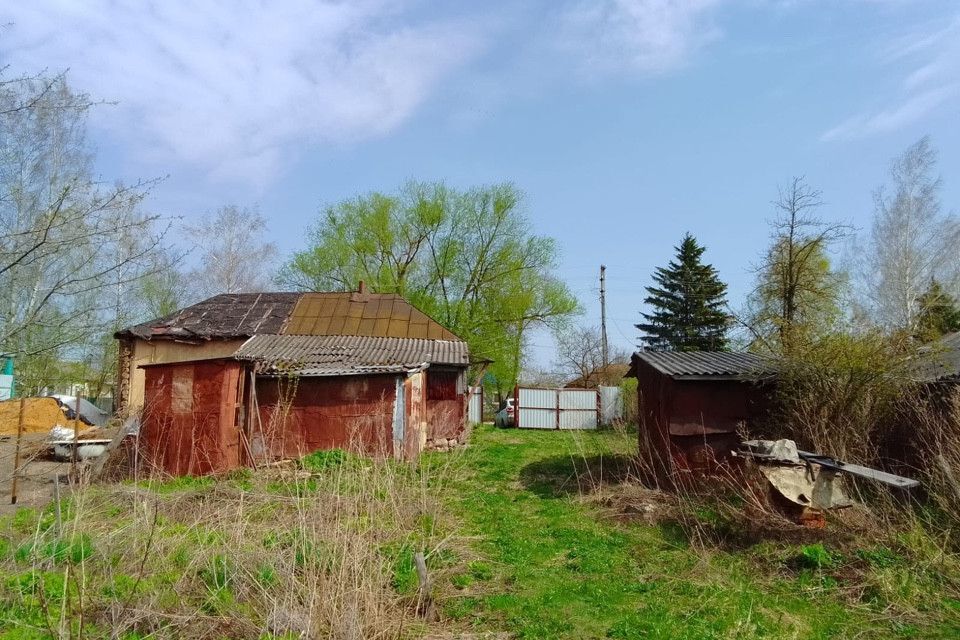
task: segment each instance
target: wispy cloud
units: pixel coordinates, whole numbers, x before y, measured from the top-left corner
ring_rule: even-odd
[[[852,139],[897,130],[920,120],[945,104],[954,102],[960,95],[960,14],[947,23],[897,39],[884,48],[882,59],[886,65],[904,64],[910,68],[902,78],[897,89],[887,98],[888,106],[866,110],[850,117],[822,134],[821,139],[825,141]]]
[[[434,92],[441,80],[473,58],[485,45],[479,30],[460,22],[414,18],[403,0],[352,0],[348,2],[293,0],[278,3],[252,0],[213,0],[203,3],[90,1],[81,3],[42,1],[14,3],[6,11],[13,24],[0,39],[0,53],[17,71],[70,68],[71,82],[99,98],[119,101],[118,106],[100,110],[97,123],[156,161],[183,161],[216,177],[266,184],[305,143],[353,141],[383,135],[400,125]]]
[[[557,37],[559,47],[577,56],[581,71],[591,74],[626,71],[652,74],[665,72],[684,65],[698,49],[720,36],[720,30],[711,21],[712,12],[722,0],[582,0],[572,4],[563,11]]]

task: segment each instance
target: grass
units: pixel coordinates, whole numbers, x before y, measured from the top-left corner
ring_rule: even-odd
[[[635,445],[635,435],[609,431],[573,433],[483,429],[475,431],[471,448],[463,455],[461,472],[447,491],[448,507],[459,515],[463,535],[475,537],[474,551],[490,570],[482,579],[465,580],[458,595],[447,600],[446,615],[476,629],[502,628],[521,638],[898,638],[960,637],[959,605],[940,590],[936,568],[906,567],[889,548],[864,550],[864,558],[848,558],[823,543],[804,545],[768,543],[733,552],[696,550],[674,522],[623,521],[593,498],[616,490]],[[851,561],[864,565],[867,576],[858,571],[853,585],[843,576]],[[863,579],[878,586],[865,588]]]
[[[517,638],[960,638],[960,608],[957,561],[919,529],[901,528],[884,535],[843,542],[829,537],[797,544],[774,540],[734,547],[705,546],[690,537],[689,523],[675,518],[677,502],[640,487],[631,477],[636,434],[607,431],[573,433],[479,428],[464,452],[426,454],[417,466],[366,459],[340,451],[312,453],[296,467],[235,472],[224,477],[117,483],[79,490],[63,503],[63,530],[58,533],[52,509],[22,509],[0,521],[0,638],[260,638],[285,637],[390,638],[455,638],[464,633],[501,632]],[[425,621],[413,556],[425,552],[440,618]],[[716,529],[729,528],[725,513],[708,504],[688,505],[687,516]]]

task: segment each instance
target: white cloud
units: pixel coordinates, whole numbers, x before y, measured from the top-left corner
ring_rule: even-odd
[[[101,99],[119,101],[119,105],[98,110],[95,122],[157,162],[183,161],[216,177],[266,184],[305,143],[354,141],[386,134],[411,116],[447,75],[473,58],[484,45],[477,30],[458,22],[413,20],[405,2],[385,0],[287,0],[280,2],[249,0],[211,0],[201,3],[43,0],[11,4],[7,18],[15,24],[0,36],[0,52],[15,71],[70,68],[71,83]]]
[[[644,73],[661,73],[684,65],[692,54],[704,45],[720,36],[719,29],[710,22],[710,15],[722,0],[582,0],[570,6],[562,13],[558,42],[560,47],[579,56],[582,70],[588,73],[620,71],[625,70]]]
[[[889,108],[874,112],[854,116],[825,132],[820,138],[825,141],[848,139],[897,130],[919,120],[951,97],[957,94],[957,85],[948,85],[915,94]]]
[[[852,139],[897,130],[920,120],[946,103],[953,101],[960,95],[960,16],[956,16],[945,25],[939,23],[930,29],[897,39],[885,48],[882,58],[887,65],[905,64],[910,67],[894,92],[886,98],[887,106],[864,111],[847,119],[823,133],[821,139],[825,141]]]

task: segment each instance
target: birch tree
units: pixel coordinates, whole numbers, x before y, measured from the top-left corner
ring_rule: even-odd
[[[866,247],[863,274],[863,295],[876,323],[890,330],[913,334],[917,330],[921,298],[932,280],[949,283],[948,290],[952,291],[960,253],[960,224],[953,215],[942,215],[940,199],[941,179],[936,174],[937,153],[928,137],[923,137],[893,161],[890,171],[891,187],[881,186],[875,193],[875,213]]]
[[[152,183],[104,185],[93,178],[92,159],[86,140],[86,115],[93,104],[87,95],[72,91],[63,76],[8,79],[0,85],[0,350],[17,357],[21,388],[38,387],[55,375],[50,370],[67,357],[75,361],[88,357],[89,348],[112,326],[117,308],[127,308],[116,299],[127,295],[147,272],[147,260],[164,241],[165,228],[159,216],[141,213],[141,205]]]
[[[276,244],[262,239],[267,232],[267,222],[257,209],[228,205],[220,208],[214,215],[203,218],[197,223],[185,228],[199,251],[200,266],[189,274],[188,278],[194,285],[194,296],[200,298],[207,298],[218,294],[262,291],[270,288],[277,258]]]

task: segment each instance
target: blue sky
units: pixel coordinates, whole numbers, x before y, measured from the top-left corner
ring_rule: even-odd
[[[150,197],[152,210],[189,219],[227,203],[259,204],[284,254],[302,247],[303,233],[322,205],[363,192],[393,189],[408,179],[443,180],[460,187],[510,180],[526,193],[526,211],[537,232],[556,237],[563,253],[560,272],[584,303],[588,323],[597,324],[596,280],[599,263],[607,264],[611,342],[631,347],[644,289],[653,268],[666,262],[684,231],[694,232],[727,283],[736,308],[753,282],[750,267],[767,244],[767,221],[778,186],[800,174],[825,194],[821,216],[865,227],[870,221],[873,188],[884,181],[890,158],[926,133],[940,150],[944,208],[957,210],[960,183],[960,3],[899,0],[619,0],[461,3],[394,0],[164,3],[36,0],[1,9],[0,57],[16,72],[68,68],[72,85],[115,104],[95,109],[89,134],[98,151],[98,170],[108,179],[169,176]],[[549,336],[536,336],[534,355],[541,364],[552,357]]]

